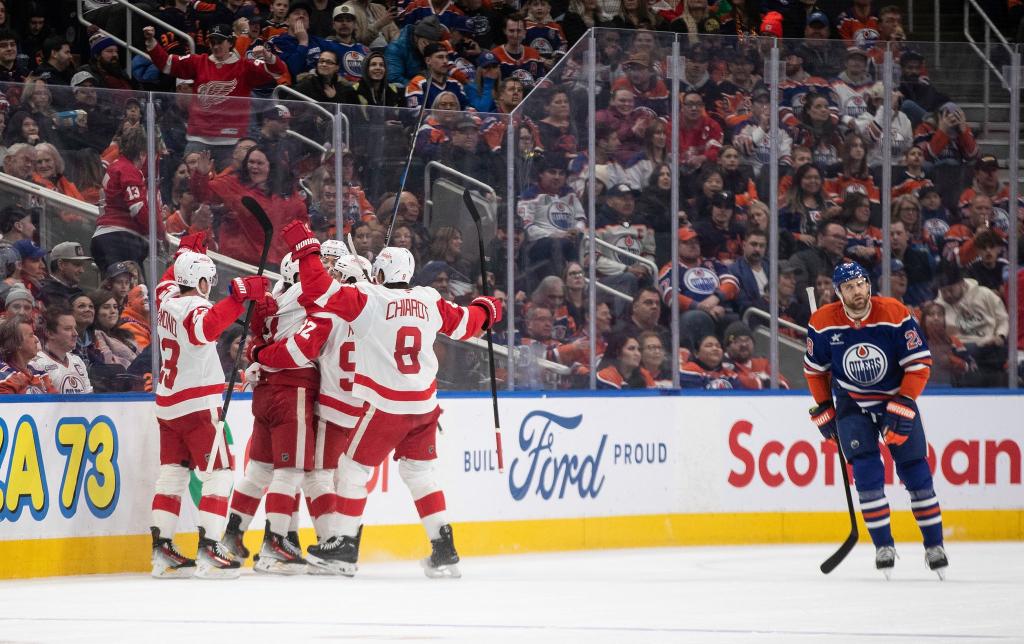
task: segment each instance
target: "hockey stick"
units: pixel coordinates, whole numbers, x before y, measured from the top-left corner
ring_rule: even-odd
[[[844,484],[844,488],[851,527],[850,533],[834,554],[829,557],[819,566],[822,573],[828,574],[838,566],[852,550],[858,540],[859,536],[847,465],[840,442],[836,436],[837,454]],[[817,309],[816,295],[814,286],[807,286],[806,293],[812,315]]]
[[[247,305],[246,312],[242,322],[243,332],[240,340],[239,349],[234,360],[227,384],[227,388],[218,421],[213,448],[206,467],[206,472],[211,473],[217,455],[221,456],[224,463],[229,462],[225,443],[224,428],[226,417],[233,393],[234,386],[237,378],[240,359],[244,352],[248,334],[249,324],[255,303],[251,301]],[[262,275],[265,269],[271,244],[273,239],[273,226],[267,214],[257,201],[249,196],[243,196],[241,200],[243,204],[258,221],[264,233],[264,242],[257,270],[257,276]]]
[[[498,468],[499,473],[503,473],[503,455],[498,405],[495,364],[491,325],[486,329],[490,382]],[[481,278],[481,289],[484,296],[488,296],[486,261],[481,218],[480,214],[469,190],[464,190],[463,195],[463,200],[476,226],[478,241]]]
[[[427,92],[425,92],[422,101],[416,125],[413,131],[409,152],[403,172],[398,193],[395,196],[395,200],[387,233],[385,239],[385,246],[389,245],[399,208],[401,195],[404,191],[406,184],[415,149],[416,140],[426,111],[427,97]]]

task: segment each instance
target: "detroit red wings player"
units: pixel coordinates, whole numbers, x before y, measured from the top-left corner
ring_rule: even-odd
[[[217,337],[242,313],[244,301],[264,298],[267,282],[265,277],[234,278],[228,297],[212,306],[208,298],[217,276],[215,264],[205,253],[205,234],[183,238],[178,255],[157,288],[158,326],[158,349],[161,353],[162,363],[156,390],[156,412],[160,434],[160,465],[152,506],[152,576],[159,578],[196,576],[203,578],[233,578],[239,575],[239,564],[211,535],[221,535],[227,508],[227,499],[233,480],[230,455],[226,462],[221,454],[211,454],[215,440],[217,416],[225,383],[216,348]],[[193,467],[203,484],[199,510],[199,550],[195,561],[181,555],[172,543],[182,498]],[[211,473],[206,471],[210,458],[214,461]]]
[[[428,576],[460,576],[451,527],[446,520],[444,496],[433,474],[437,421],[440,411],[436,399],[437,358],[432,347],[438,332],[456,339],[468,339],[501,319],[500,303],[492,298],[478,297],[466,308],[444,300],[434,288],[409,286],[414,270],[413,256],[406,249],[387,247],[374,260],[373,274],[379,284],[340,285],[332,280],[319,262],[319,243],[305,224],[296,221],[282,228],[283,239],[293,248],[292,254],[299,262],[304,289],[301,304],[334,313],[350,324],[355,338],[355,374],[351,393],[368,403],[339,466],[340,539],[331,540],[320,548],[321,557],[337,562],[348,575],[355,573],[358,556],[358,531],[366,500],[366,483],[373,468],[394,450],[401,478],[408,487],[432,545],[432,555],[422,562]]]

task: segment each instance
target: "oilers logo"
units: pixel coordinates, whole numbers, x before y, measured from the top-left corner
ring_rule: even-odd
[[[531,43],[530,41],[529,46],[537,50],[542,56],[547,57],[551,56],[553,52],[553,48],[551,42],[546,38],[542,37],[540,38],[535,38]]]
[[[354,78],[361,78],[362,74],[362,67],[364,56],[362,53],[356,50],[349,50],[343,55],[342,67],[345,75]]]
[[[523,83],[524,86],[528,88],[532,88],[536,81],[534,75],[525,69],[520,68],[515,70],[511,73],[511,77],[516,79]]]
[[[948,222],[936,217],[925,220],[924,227],[933,239],[943,239],[948,232],[950,227]]]
[[[708,381],[706,385],[705,389],[710,390],[725,390],[733,388],[731,384],[727,379],[721,378],[715,378]]]
[[[844,112],[847,116],[856,117],[867,111],[867,106],[863,95],[857,92],[848,98],[843,106]]]
[[[881,381],[887,371],[888,363],[886,356],[876,345],[865,343],[859,343],[852,346],[843,354],[843,369],[849,379],[863,386],[872,386]]]
[[[566,203],[559,200],[551,203],[548,209],[548,218],[551,224],[555,227],[562,230],[568,230],[573,225],[574,221],[573,212]]]
[[[860,28],[854,35],[854,42],[856,46],[867,54],[867,50],[873,48],[877,43],[880,37],[880,35],[878,31],[872,28]]]
[[[483,15],[479,15],[466,18],[465,22],[465,26],[470,29],[475,36],[481,36],[490,32],[491,28],[488,18]]]
[[[711,295],[720,285],[720,281],[718,275],[713,271],[704,267],[698,266],[687,270],[683,277],[683,282],[686,289],[696,294],[705,295]]]

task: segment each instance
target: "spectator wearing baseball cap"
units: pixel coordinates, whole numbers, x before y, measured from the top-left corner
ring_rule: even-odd
[[[770,389],[771,375],[771,367],[767,358],[754,356],[755,345],[753,333],[749,327],[744,322],[737,320],[729,325],[724,332],[722,345],[725,352],[725,360],[731,369],[736,373],[741,389]],[[788,389],[790,385],[780,373],[779,384],[781,388]]]
[[[354,83],[360,79],[362,70],[362,61],[370,52],[369,48],[360,41],[360,32],[361,26],[358,15],[353,5],[347,2],[336,7],[333,11],[333,32],[328,41],[336,43],[339,51],[334,51],[338,57],[339,70],[343,78],[350,83]]]
[[[974,164],[974,175],[971,185],[961,193],[958,205],[962,215],[966,216],[975,195],[985,195],[991,199],[993,208],[997,213],[993,218],[999,222],[996,226],[1004,231],[1008,226],[1008,221],[1004,222],[1009,212],[1009,182],[1001,182],[999,178],[1000,162],[994,154],[982,154]],[[1018,206],[1024,205],[1024,194],[1018,197]]]
[[[625,75],[617,79],[612,86],[612,90],[627,89],[634,94],[634,106],[648,108],[654,111],[658,116],[667,117],[669,110],[669,92],[667,87],[654,70],[650,54],[645,51],[633,51],[623,64]]]
[[[35,233],[36,227],[32,220],[32,212],[14,204],[4,207],[0,212],[0,245],[12,245],[23,239],[31,240]]]
[[[843,70],[845,59],[845,48],[841,41],[830,39],[830,23],[826,14],[820,10],[814,9],[807,15],[803,30],[803,39],[798,48],[804,63],[804,68],[809,74],[823,78],[834,78]]]
[[[450,76],[449,71],[451,66],[448,49],[438,43],[430,43],[423,50],[423,55],[426,67],[422,74],[418,74],[412,78],[405,90],[405,95],[407,106],[413,108],[419,108],[424,105],[426,109],[431,109],[440,96],[449,92],[457,98],[460,111],[466,109],[469,105],[468,99],[461,83]]]
[[[702,256],[715,259],[727,265],[732,264],[742,253],[743,227],[734,221],[736,202],[734,193],[726,190],[713,193],[709,199],[710,216],[697,222],[694,226],[699,238]]]
[[[132,261],[125,260],[109,264],[104,274],[104,279],[100,286],[113,293],[117,301],[119,310],[123,310],[127,302],[128,294],[133,286],[137,283],[140,273],[138,266]]]
[[[21,258],[20,273],[21,282],[37,299],[41,297],[41,283],[47,276],[45,258],[48,252],[28,239],[23,239],[16,242],[13,247],[19,254]]]
[[[59,298],[69,301],[83,292],[80,283],[83,274],[87,266],[92,262],[93,258],[86,255],[81,244],[77,242],[68,241],[56,245],[50,252],[50,277],[42,281],[41,294],[43,302],[47,304]]]
[[[476,73],[474,78],[471,82],[466,84],[465,89],[470,105],[479,112],[488,113],[495,111],[495,102],[494,95],[495,89],[501,77],[499,61],[493,52],[485,50],[478,55],[476,61]]]

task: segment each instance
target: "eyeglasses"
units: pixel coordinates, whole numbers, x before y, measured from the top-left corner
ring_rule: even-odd
[[[580,277],[584,276],[584,272],[582,271],[572,271],[568,273],[567,274],[568,277]]]

